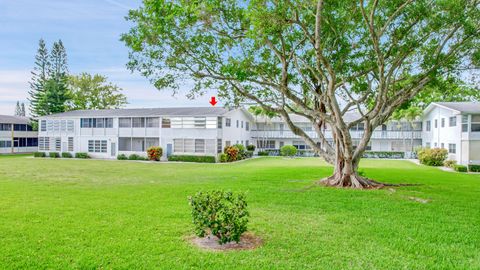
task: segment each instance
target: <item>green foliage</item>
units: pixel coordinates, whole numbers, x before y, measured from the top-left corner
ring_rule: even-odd
[[[480,165],[468,165],[468,170],[471,172],[480,172]]]
[[[283,156],[292,157],[296,155],[297,153],[297,148],[292,145],[283,145],[280,150],[280,154]]]
[[[448,167],[453,169],[457,163],[455,160],[446,160],[443,165],[443,166]]]
[[[34,152],[34,157],[39,158],[41,158],[46,157],[46,153],[44,152]]]
[[[448,151],[446,149],[438,148],[424,148],[418,152],[418,158],[421,164],[427,165],[430,166],[442,166],[448,155]]]
[[[258,156],[269,156],[269,152],[267,151],[259,151],[258,154]]]
[[[251,144],[246,147],[248,151],[255,151],[256,147],[255,145]]]
[[[82,152],[79,152],[75,153],[75,158],[82,159],[87,159],[91,157],[87,154],[89,153]]]
[[[137,154],[132,154],[130,155],[129,155],[128,159],[131,160],[145,160],[147,159]]]
[[[246,147],[244,145],[240,144],[234,144],[236,145],[232,145],[238,149],[237,160],[241,160],[250,157],[247,155],[249,155],[246,150]]]
[[[220,245],[234,241],[239,242],[241,236],[247,229],[248,218],[249,214],[247,210],[247,204],[244,193],[236,193],[216,190],[208,192],[199,192],[193,196],[189,197],[189,202],[192,209],[192,217],[196,235],[200,237],[204,237],[208,235],[213,235],[218,237]]]
[[[39,39],[39,47],[36,54],[35,59],[35,65],[31,73],[32,75],[31,79],[29,83],[30,89],[28,92],[29,96],[30,110],[32,116],[34,117],[41,116],[45,115],[46,110],[40,102],[44,94],[45,90],[44,86],[48,78],[48,72],[50,69],[50,59],[49,55],[48,50],[45,43],[43,39]]]
[[[121,154],[117,155],[117,160],[128,160],[128,157],[124,154]]]
[[[403,159],[405,154],[404,152],[388,151],[365,151],[363,154],[363,158],[386,158],[399,159]]]
[[[216,161],[214,156],[204,156],[186,155],[170,155],[168,158],[169,161],[175,161],[188,162],[207,163],[215,163]]]
[[[107,77],[97,74],[93,75],[86,73],[82,73],[79,75],[73,76],[69,76],[68,80],[68,84],[71,95],[71,101],[69,104],[69,108],[73,110],[87,110],[110,109],[115,109],[120,108],[127,104],[127,100],[125,95],[121,93],[122,89],[119,87],[107,81]]]
[[[67,152],[62,152],[61,154],[62,158],[72,158],[73,156],[71,153]]]
[[[219,162],[224,163],[228,162],[228,155],[224,153],[220,153],[222,154],[219,154]]]
[[[467,166],[461,165],[454,165],[453,169],[458,172],[467,172],[468,170]]]
[[[163,150],[161,147],[157,146],[152,146],[147,149],[147,154],[148,160],[156,161],[160,161],[161,158],[163,154]]]
[[[49,152],[49,157],[52,158],[59,158],[60,156],[61,155],[57,152]]]

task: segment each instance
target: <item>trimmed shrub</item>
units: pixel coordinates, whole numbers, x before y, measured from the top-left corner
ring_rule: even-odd
[[[418,156],[420,163],[425,165],[432,166],[442,166],[448,155],[448,151],[446,149],[438,148],[429,149],[431,148],[425,148],[421,150],[420,150],[418,154]]]
[[[246,147],[244,145],[240,144],[235,144],[234,147],[238,148],[238,151],[237,160],[241,160],[247,158],[246,155]]]
[[[79,152],[75,154],[75,158],[82,159],[87,159],[91,157],[88,154],[88,153],[83,152]]]
[[[61,155],[57,152],[49,152],[49,157],[52,158],[59,158],[60,156]]]
[[[219,154],[219,159],[218,157],[219,162],[224,163],[228,162],[228,155],[224,153],[220,153],[222,154]]]
[[[130,155],[129,155],[128,159],[131,160],[144,160],[144,158],[137,154],[132,154]]]
[[[120,154],[117,156],[117,160],[128,160],[128,157],[124,154]]]
[[[265,151],[259,151],[258,154],[258,156],[269,156],[269,152]]]
[[[280,150],[280,154],[283,156],[292,157],[296,155],[297,153],[297,148],[296,148],[292,145],[283,145]]]
[[[224,150],[225,154],[227,154],[228,158],[228,162],[230,162],[235,161],[239,159],[239,149],[235,146],[229,146]]]
[[[44,152],[36,152],[33,154],[35,158],[42,158],[46,157],[46,153]]]
[[[71,153],[67,152],[62,152],[61,154],[62,158],[72,158],[73,156]]]
[[[157,146],[152,146],[147,149],[147,152],[148,160],[156,161],[160,161],[161,157],[163,154],[163,150],[161,147]]]
[[[235,193],[216,190],[218,191],[199,192],[193,196],[189,197],[189,203],[192,208],[192,212],[193,223],[195,227],[195,234],[200,237],[204,237],[208,235],[213,235],[217,237],[220,244],[223,244],[234,241],[238,243],[242,234],[247,230],[248,217],[247,204],[244,193],[233,194]]]
[[[404,152],[384,151],[365,151],[362,156],[364,158],[385,158],[398,159],[402,159],[405,157],[405,153]]]
[[[255,151],[256,147],[255,145],[251,144],[246,147],[248,151]]]
[[[174,161],[189,162],[210,163],[215,163],[216,161],[214,156],[205,156],[185,155],[172,155],[168,157],[169,162],[170,161]]]
[[[244,155],[245,155],[245,158],[249,158],[253,157],[254,151],[246,151]]]
[[[443,165],[443,166],[448,167],[453,169],[456,164],[456,161],[454,160],[446,160]]]
[[[480,165],[468,165],[468,170],[471,172],[480,172]]]
[[[461,165],[454,165],[453,169],[458,172],[467,172],[468,170],[467,166]]]

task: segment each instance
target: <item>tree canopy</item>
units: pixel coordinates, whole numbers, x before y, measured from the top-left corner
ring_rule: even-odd
[[[447,74],[458,75],[458,71],[477,67],[480,59],[480,20],[479,1],[469,0],[388,0],[348,0],[344,1],[328,0],[243,1],[227,0],[176,1],[158,0],[145,0],[139,9],[130,11],[128,18],[135,25],[122,38],[131,50],[129,67],[148,77],[158,89],[177,89],[188,81],[193,80],[192,94],[200,94],[206,89],[215,88],[224,99],[233,103],[244,101],[255,102],[266,110],[281,115],[291,130],[306,141],[317,153],[336,166],[334,175],[323,182],[328,185],[358,187],[373,187],[379,184],[357,175],[357,166],[374,129],[390,118],[393,112],[422,92],[438,78]],[[291,121],[289,113],[304,116],[312,122],[318,138],[311,137]],[[348,129],[362,122],[366,127],[359,144],[354,144]],[[343,116],[350,111],[357,111],[358,118],[347,123]],[[333,141],[326,136],[324,126],[330,127]]]

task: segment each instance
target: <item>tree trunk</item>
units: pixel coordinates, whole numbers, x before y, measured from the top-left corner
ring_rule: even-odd
[[[360,189],[367,189],[380,188],[384,186],[384,184],[375,181],[359,175],[358,170],[358,163],[355,163],[350,160],[341,159],[336,161],[333,175],[330,176],[321,180],[320,183],[327,186],[338,187],[346,187]]]

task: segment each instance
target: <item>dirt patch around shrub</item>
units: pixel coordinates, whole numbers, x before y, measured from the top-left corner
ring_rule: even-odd
[[[242,235],[239,243],[231,242],[221,245],[218,242],[218,238],[215,236],[209,236],[201,238],[196,236],[190,237],[189,241],[194,245],[201,249],[215,251],[219,251],[242,250],[249,250],[254,249],[262,245],[263,241],[258,237],[250,233],[246,233]]]

